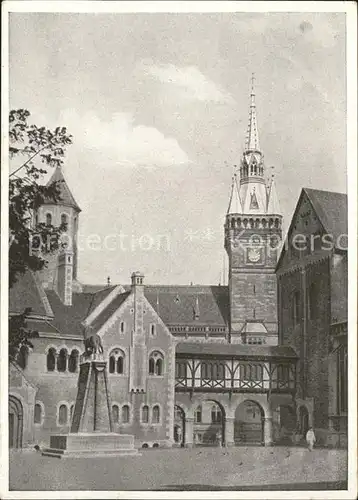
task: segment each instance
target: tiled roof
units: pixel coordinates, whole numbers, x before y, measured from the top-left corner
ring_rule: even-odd
[[[74,293],[72,297],[72,306],[67,306],[62,303],[55,291],[47,290],[46,293],[55,316],[51,324],[60,332],[61,336],[74,336],[83,338],[84,332],[81,322],[86,316],[93,299],[93,294],[79,293]]]
[[[91,324],[94,331],[98,331],[98,329],[102,327],[105,323],[115,312],[123,303],[126,299],[129,296],[130,292],[126,292],[116,296],[112,301],[95,319]]]
[[[327,233],[332,235],[336,241],[341,234],[348,234],[348,217],[347,194],[304,188],[303,190],[305,191]]]
[[[243,357],[259,359],[274,358],[298,358],[295,352],[290,346],[266,346],[258,345],[236,344],[203,343],[186,342],[177,343],[176,354],[184,356],[193,356],[198,357],[205,356],[238,357]]]
[[[90,305],[90,307],[87,314],[89,315],[107,296],[110,293],[114,290],[115,286],[108,286],[110,287],[103,288],[99,290],[94,292],[92,295],[92,301]]]
[[[27,327],[33,331],[39,332],[40,336],[42,335],[40,334],[48,334],[55,335],[59,337],[60,333],[49,321],[29,320],[27,322]]]
[[[229,321],[229,296],[228,287],[222,286],[153,286],[149,285],[144,288],[145,296],[166,325],[207,325],[226,326]],[[199,315],[195,320],[195,312],[197,308]]]
[[[42,291],[36,282],[34,274],[30,271],[26,271],[23,275],[19,276],[17,282],[9,289],[9,313],[23,313],[26,308],[31,307],[32,311],[32,315],[37,316],[48,317],[52,317],[52,311],[47,306],[42,296]]]
[[[60,192],[60,197],[59,202],[60,204],[72,207],[79,212],[82,211],[78,205],[67,184],[63,175],[62,169],[60,167],[56,167],[55,171],[50,179],[47,184],[49,187],[53,182],[58,182],[57,186]],[[55,202],[50,199],[45,200],[44,204],[52,204]]]

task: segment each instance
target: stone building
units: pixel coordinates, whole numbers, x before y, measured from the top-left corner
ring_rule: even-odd
[[[304,406],[320,425],[319,407],[325,404],[318,392],[320,383],[328,385],[328,376],[319,380],[313,391],[297,393],[302,406],[297,406],[296,382],[301,384],[307,365],[307,341],[303,350],[300,334],[287,323],[285,312],[289,305],[281,303],[288,298],[282,291],[284,265],[290,266],[285,251],[281,256],[277,271],[279,278],[279,308],[277,308],[277,286],[275,272],[282,235],[282,219],[273,178],[266,184],[263,156],[259,144],[254,89],[251,93],[248,135],[240,166],[240,179],[234,176],[224,228],[224,243],[229,259],[229,286],[158,286],[146,284],[144,275],[138,272],[131,273],[131,284],[101,286],[80,284],[77,277],[77,238],[80,210],[60,170],[56,170],[52,180],[61,182],[61,200],[58,204],[45,203],[35,215],[35,220],[51,224],[67,223],[63,248],[51,257],[46,271],[36,274],[28,272],[9,290],[10,314],[22,313],[27,306],[33,309],[27,325],[37,333],[32,349],[22,348],[10,367],[10,446],[48,445],[50,434],[69,433],[76,399],[80,357],[84,350],[84,339],[94,333],[101,336],[107,368],[113,421],[118,432],[132,434],[138,447],[254,443],[269,445],[287,438],[293,441],[300,408]],[[334,346],[332,352],[341,353],[342,313],[336,310],[329,325]],[[344,256],[334,256],[336,276],[344,271]],[[343,422],[338,412],[332,420],[334,429]],[[332,370],[329,375],[333,384],[336,376]],[[339,367],[345,361],[340,353]],[[300,371],[295,370],[299,359]],[[338,294],[338,287],[331,292]]]
[[[347,332],[348,260],[347,196],[343,194],[304,188],[301,193],[289,229],[286,243],[283,249],[276,269],[278,284],[279,344],[293,347],[299,358],[297,369],[297,402],[301,433],[304,433],[309,425],[314,425],[318,440],[335,445],[347,443],[347,415],[348,409],[347,390]]]

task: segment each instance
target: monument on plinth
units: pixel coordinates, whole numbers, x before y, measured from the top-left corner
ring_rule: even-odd
[[[134,436],[113,432],[113,426],[106,368],[106,362],[103,358],[103,350],[100,337],[96,334],[85,340],[86,351],[81,357],[77,396],[72,421],[70,433],[53,435],[50,438],[50,448],[45,449],[41,454],[62,458],[69,456],[115,456],[139,453],[134,447]]]

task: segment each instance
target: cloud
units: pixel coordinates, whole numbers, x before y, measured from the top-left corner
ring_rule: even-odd
[[[202,101],[210,101],[224,103],[233,103],[233,98],[226,92],[213,82],[208,79],[197,67],[193,66],[179,67],[172,64],[161,65],[153,64],[143,61],[140,68],[148,75],[153,77],[163,83],[175,85],[183,98]]]
[[[59,122],[67,127],[74,138],[74,148],[86,148],[89,152],[101,154],[103,163],[114,165],[132,166],[139,165],[147,167],[160,167],[186,164],[190,162],[189,158],[179,145],[176,139],[166,136],[156,128],[143,125],[135,125],[131,113],[114,113],[109,121],[102,120],[93,112],[87,112],[82,116],[73,109],[67,109],[61,113]]]

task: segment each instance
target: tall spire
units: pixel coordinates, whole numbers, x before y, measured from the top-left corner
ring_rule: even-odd
[[[239,190],[238,188],[236,174],[234,174],[232,178],[232,183],[231,192],[228,210],[227,214],[240,214],[243,212],[239,194]]]
[[[247,135],[245,147],[246,151],[260,151],[259,138],[258,134],[257,121],[256,109],[255,96],[255,91],[254,87],[255,77],[252,73],[251,84],[250,102],[249,121]]]

